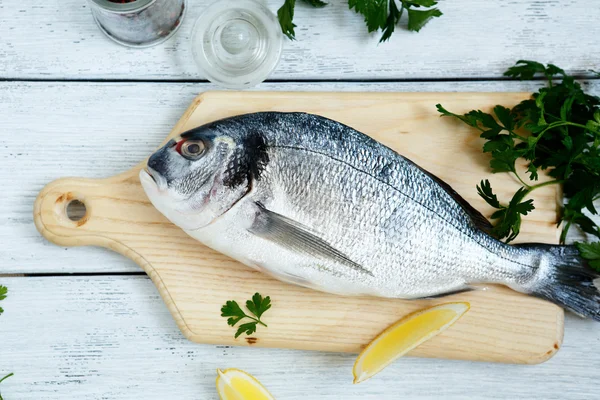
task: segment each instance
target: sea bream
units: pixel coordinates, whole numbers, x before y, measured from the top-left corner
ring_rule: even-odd
[[[341,123],[312,114],[264,112],[237,116],[210,123],[184,133],[154,153],[140,174],[141,183],[153,205],[172,222],[202,243],[251,267],[265,272],[283,281],[342,295],[363,295],[408,299],[432,297],[468,290],[475,284],[503,284],[517,291],[544,298],[582,315],[600,320],[600,295],[593,281],[598,277],[579,256],[576,247],[540,244],[507,245],[489,235],[491,224],[444,182],[384,145]]]

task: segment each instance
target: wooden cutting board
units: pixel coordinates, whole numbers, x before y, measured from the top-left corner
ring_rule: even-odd
[[[446,301],[470,301],[471,309],[455,326],[411,352],[412,356],[533,364],[548,360],[561,345],[563,333],[563,310],[553,304],[492,285],[476,291],[433,300],[408,301],[372,298],[340,297],[282,283],[203,246],[166,220],[149,202],[140,185],[138,175],[143,162],[130,171],[105,179],[66,178],[52,182],[43,189],[36,201],[34,215],[37,228],[47,239],[61,246],[95,245],[112,249],[132,259],[142,267],[152,279],[182,332],[192,341],[203,343],[349,352],[357,352],[386,327],[410,312]],[[508,174],[491,175],[488,168],[489,156],[481,152],[482,141],[475,130],[448,118],[440,118],[434,105],[439,102],[450,110],[463,113],[473,108],[489,109],[496,104],[511,106],[526,98],[527,93],[314,93],[208,92],[197,97],[174,128],[169,137],[211,121],[233,115],[258,111],[304,111],[318,114],[340,121],[379,140],[446,181],[475,207],[490,215],[492,211],[476,193],[475,186],[481,179],[489,178],[500,199],[507,200],[520,185]],[[256,335],[234,339],[234,331],[220,315],[220,306],[232,298],[242,304],[255,292],[271,296],[273,307],[263,316],[269,328],[259,327]],[[519,240],[557,243],[557,187],[547,187],[534,192],[536,210],[525,218]],[[67,215],[66,208],[74,199],[83,202],[87,210],[82,220],[72,222]]]

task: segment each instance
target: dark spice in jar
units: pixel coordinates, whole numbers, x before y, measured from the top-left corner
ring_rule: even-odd
[[[117,42],[125,45],[139,47],[147,47],[162,42],[172,35],[180,25],[185,11],[185,0],[90,0],[92,12],[98,24],[104,33]]]

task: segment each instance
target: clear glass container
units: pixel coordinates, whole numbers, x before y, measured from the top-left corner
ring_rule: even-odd
[[[99,27],[109,38],[122,45],[133,47],[149,47],[165,41],[174,34],[181,24],[186,8],[184,0],[89,0],[91,11]]]
[[[263,81],[275,68],[281,56],[283,44],[283,35],[277,18],[265,5],[253,0],[220,0],[205,9],[196,22],[192,34],[192,49],[194,58],[204,76],[211,81],[227,88],[234,89],[241,89],[251,87]]]

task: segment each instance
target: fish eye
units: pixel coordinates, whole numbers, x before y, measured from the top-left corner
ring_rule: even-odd
[[[199,140],[190,140],[183,142],[180,148],[180,154],[186,158],[191,160],[195,160],[200,158],[203,154],[205,150],[206,146],[205,146],[203,141]]]

